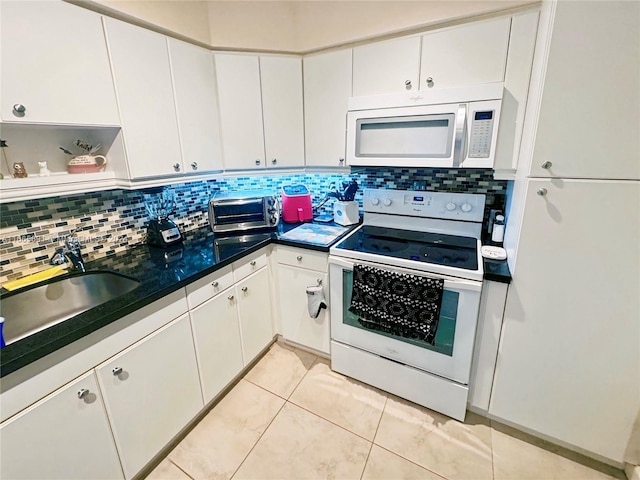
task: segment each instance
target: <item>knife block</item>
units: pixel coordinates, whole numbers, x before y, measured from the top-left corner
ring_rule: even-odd
[[[335,201],[333,205],[334,222],[340,225],[346,226],[359,223],[360,218],[359,213],[359,207],[357,201],[350,201],[346,202],[342,201]]]

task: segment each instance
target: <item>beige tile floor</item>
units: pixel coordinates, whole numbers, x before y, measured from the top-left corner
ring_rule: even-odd
[[[531,480],[587,480],[624,479],[623,473],[468,412],[464,424],[331,371],[327,361],[307,352],[276,343],[245,377],[230,391],[157,467],[147,478],[151,480],[270,479],[278,480],[329,479],[382,480],[412,479]]]

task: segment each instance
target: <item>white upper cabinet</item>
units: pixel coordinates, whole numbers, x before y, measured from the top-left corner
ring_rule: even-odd
[[[1,31],[1,102],[0,109],[2,121],[9,122],[95,125],[119,125],[120,123],[100,15],[85,9],[59,1],[1,1],[0,5]]]
[[[299,58],[284,56],[264,56],[217,53],[215,58],[219,97],[224,163],[227,169],[239,169],[296,166],[304,165],[304,145],[301,62]]]
[[[530,176],[617,179],[640,179],[640,71],[638,64],[640,49],[638,34],[640,27],[640,2],[557,2],[549,47],[533,155],[534,160],[530,170]]]
[[[256,55],[226,54],[216,53],[215,57],[216,71],[218,87],[222,137],[225,168],[230,169],[265,168],[263,124],[262,114],[259,59]]]
[[[495,159],[494,162],[495,178],[513,179],[517,168],[529,89],[539,16],[538,10],[516,14],[512,18],[511,33],[504,82],[504,87]]]
[[[420,66],[420,89],[456,87],[471,84],[502,82],[504,78],[511,20],[510,16],[486,21],[477,22],[430,32],[422,36],[422,50]]]
[[[169,38],[168,41],[178,122],[184,173],[199,173],[205,171],[222,170],[222,158],[217,91],[213,56],[210,51],[184,42]]]
[[[352,73],[352,49],[331,52],[304,57],[304,110],[305,132],[306,166],[345,166],[346,117],[348,108],[348,100],[351,95]]]
[[[109,18],[104,18],[122,125],[130,176],[132,179],[182,173],[182,163],[169,57],[166,37],[151,31]]]
[[[300,166],[304,164],[304,131],[302,77],[302,62],[300,57],[272,56],[260,56],[260,70],[264,131],[265,151],[267,166],[274,167]]]
[[[385,41],[353,48],[353,96],[361,96],[394,93],[418,90],[418,85],[420,69],[420,37],[414,36]]]

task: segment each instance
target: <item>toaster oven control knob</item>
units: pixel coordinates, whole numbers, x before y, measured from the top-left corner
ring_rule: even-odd
[[[472,210],[472,206],[470,204],[466,203],[465,202],[462,206],[461,204],[461,210],[466,213],[471,211]]]
[[[386,198],[383,200],[383,204],[386,206],[390,206],[392,204],[392,200],[388,198]]]
[[[452,202],[450,202],[446,204],[446,210],[449,211],[454,211],[456,208],[456,204]]]
[[[377,205],[381,202],[380,201],[379,199],[374,197],[374,198],[371,199],[371,204],[373,205]]]

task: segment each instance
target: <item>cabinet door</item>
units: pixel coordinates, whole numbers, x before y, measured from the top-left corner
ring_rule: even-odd
[[[274,335],[271,315],[270,286],[268,269],[264,268],[242,281],[236,285],[236,296],[238,300],[239,317],[243,351],[244,365],[250,363],[271,341]]]
[[[96,368],[101,389],[126,478],[133,478],[180,430],[186,426],[203,407],[203,402],[199,381],[192,335],[188,316],[185,315],[150,335]]]
[[[235,289],[229,288],[190,312],[200,376],[205,404],[211,401],[243,368],[243,361]]]
[[[224,164],[226,169],[265,168],[263,125],[260,83],[259,61],[258,56],[233,54],[215,54],[216,71],[218,87]]]
[[[304,140],[302,74],[301,58],[295,57],[260,56],[260,69],[266,162],[268,167],[279,167],[304,166]]]
[[[328,276],[324,273],[283,265],[278,265],[279,282],[281,286],[280,291],[280,299],[282,327],[282,333],[284,338],[299,344],[319,351],[328,354],[330,353],[330,317],[327,309],[323,309],[317,319],[310,317],[307,305],[306,286],[316,286],[319,282],[324,287],[325,303],[328,303],[329,294],[328,283]]]
[[[448,88],[473,84],[478,84],[496,82],[502,82],[504,78],[511,19],[507,17],[487,21],[477,22],[435,31],[422,35],[422,49],[420,69],[420,89],[439,88]]]
[[[208,50],[170,38],[168,39],[173,77],[175,97],[184,172],[191,173],[222,170],[222,155],[220,133],[218,104],[213,54]]]
[[[107,480],[123,478],[122,472],[98,387],[93,370],[46,397],[29,408],[3,423],[0,429],[0,446],[1,450],[0,477],[7,479],[103,479]],[[79,392],[87,390],[80,399]]]
[[[303,62],[304,88],[304,106],[306,166],[345,166],[346,117],[348,108],[348,100],[351,95],[352,69],[352,49],[347,49],[333,52],[304,57]]]
[[[414,91],[418,89],[420,57],[420,36],[395,39],[353,48],[353,96],[361,96]]]
[[[498,174],[515,176],[519,154],[533,61],[538,23],[539,11],[532,11],[513,15],[504,83],[504,93],[501,106],[500,120],[494,164],[494,169]]]
[[[1,33],[1,120],[12,122],[98,125],[120,125],[119,117],[100,15],[85,9],[62,2],[40,1],[4,1],[0,3]],[[24,115],[14,111],[14,105],[24,105]]]
[[[109,18],[104,18],[122,124],[123,132],[130,175],[132,179],[179,173],[182,169],[180,145],[166,37],[142,28]]]
[[[531,167],[531,176],[618,179],[640,179],[640,108],[640,70],[637,65],[640,54],[640,2],[557,2],[554,16],[534,149],[534,161]],[[547,170],[541,166],[547,162],[552,162]]]
[[[640,204],[640,184],[635,182],[561,180],[530,180],[529,183],[513,281],[509,286],[495,379],[489,412],[493,415],[621,463],[638,411],[638,393],[640,389],[640,351],[637,346],[640,335],[640,304],[637,299],[640,288],[640,219],[628,211]],[[545,196],[537,195],[541,188],[548,190]]]

